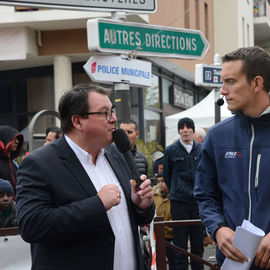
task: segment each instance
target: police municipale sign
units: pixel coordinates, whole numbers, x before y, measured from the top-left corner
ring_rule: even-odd
[[[113,56],[98,55],[91,57],[83,67],[91,79],[94,81],[107,84],[120,83],[127,83],[131,85],[138,86],[147,87],[151,86],[152,68],[151,62],[133,59],[125,57],[117,56]]]

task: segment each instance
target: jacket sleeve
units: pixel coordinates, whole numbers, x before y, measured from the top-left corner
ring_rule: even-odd
[[[74,201],[72,197],[74,193],[72,190],[70,193],[70,198],[65,202],[60,205],[55,203],[54,193],[52,181],[48,175],[48,171],[44,169],[43,162],[36,156],[27,156],[20,165],[18,177],[16,200],[16,209],[20,232],[24,240],[31,243],[40,242],[63,242],[77,240],[92,236],[96,233],[108,228],[108,224],[106,215],[106,211],[101,201],[97,195],[90,197],[84,196],[78,200]],[[65,184],[65,179],[60,179],[63,184]],[[61,186],[57,186],[60,193],[61,193]],[[79,195],[75,193],[77,197]]]
[[[221,191],[219,187],[215,161],[215,154],[213,148],[211,145],[211,136],[207,136],[203,145],[201,149],[198,165],[195,178],[194,195],[199,207],[199,211],[203,224],[207,227],[208,231],[211,235],[212,239],[215,239],[215,234],[217,229],[222,225],[227,224],[223,215],[222,204],[222,198]]]
[[[153,202],[152,204],[149,208],[144,211],[141,211],[136,208],[136,207],[134,208],[136,224],[139,226],[141,226],[149,224],[152,222],[155,212],[155,207]]]
[[[166,148],[164,153],[163,164],[163,174],[164,180],[169,190],[170,190],[171,186],[171,178],[173,166],[172,167],[172,162],[170,158],[170,149],[168,148]]]

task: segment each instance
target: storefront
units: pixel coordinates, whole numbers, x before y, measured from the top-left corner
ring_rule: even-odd
[[[140,131],[140,138],[146,141],[155,141],[163,145],[165,142],[165,127],[164,120],[165,116],[187,109],[197,103],[208,94],[208,90],[194,85],[193,76],[185,71],[178,67],[176,72],[170,61],[165,60],[147,59],[152,61],[152,86],[148,88],[139,88],[131,87],[130,92],[131,118],[138,122]],[[0,71],[0,121],[1,125],[11,125],[19,130],[23,130],[27,126],[34,115],[41,110],[46,109],[54,109],[54,101],[55,97],[54,90],[54,70],[53,66],[40,67],[20,69],[16,70]],[[73,85],[81,83],[91,83],[91,81],[83,69],[84,62],[72,63],[72,79]],[[46,125],[49,125],[48,121],[44,121],[39,128],[41,132],[46,129]],[[169,72],[169,70],[173,68],[175,72]]]

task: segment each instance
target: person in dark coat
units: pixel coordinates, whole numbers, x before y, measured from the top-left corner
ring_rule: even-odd
[[[24,138],[23,140],[23,135],[19,133],[19,131],[14,128],[10,126],[0,126],[0,178],[8,180],[12,185],[15,191],[17,175],[17,165],[14,161],[19,155],[21,152],[23,146]]]
[[[193,136],[195,129],[194,121],[188,117],[178,120],[178,130],[180,137],[176,142],[166,147],[163,160],[163,174],[165,182],[169,189],[170,193],[171,211],[173,220],[179,220],[200,219],[199,214],[198,207],[193,195],[193,191],[195,178],[195,174],[199,157],[201,145],[193,140]],[[188,246],[188,240],[190,240],[191,249],[191,253],[201,257],[203,256],[203,249],[204,229],[202,225],[192,225],[188,226],[174,226],[173,230],[174,236],[174,244],[186,250]],[[182,254],[178,253],[175,257],[175,261],[178,266],[177,270],[188,270],[188,257]],[[191,270],[203,270],[203,265],[191,258]]]
[[[148,176],[148,162],[146,158],[142,153],[137,150],[136,141],[137,138],[139,138],[139,132],[137,123],[133,120],[129,120],[124,122],[124,121],[120,124],[120,128],[124,130],[126,133],[129,139],[131,147],[131,151],[135,160],[136,165],[140,173],[145,175]]]

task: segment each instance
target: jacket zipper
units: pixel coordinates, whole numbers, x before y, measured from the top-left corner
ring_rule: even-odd
[[[257,198],[257,190],[259,183],[259,172],[260,166],[261,154],[258,154],[257,158],[256,169],[255,179],[255,183],[254,186],[255,184],[255,188],[256,200]]]
[[[254,127],[252,123],[251,125],[251,132],[252,134],[250,144],[250,152],[249,163],[249,167],[248,184],[248,192],[249,202],[249,206],[248,221],[252,222],[251,221],[251,208],[252,204],[251,199],[251,172],[252,160],[252,156],[253,144],[255,136]]]

